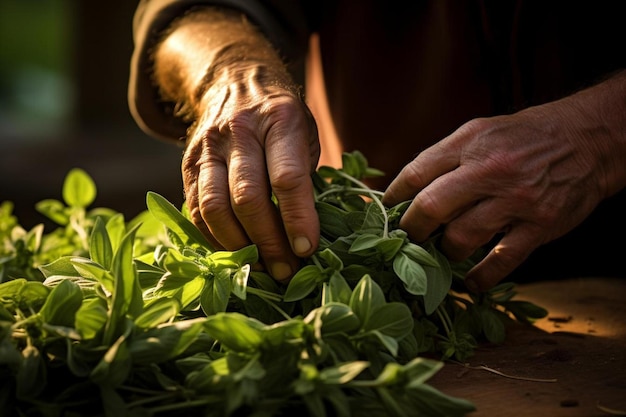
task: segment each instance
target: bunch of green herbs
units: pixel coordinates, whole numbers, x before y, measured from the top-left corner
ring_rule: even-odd
[[[288,285],[281,286],[265,273],[251,268],[260,261],[254,244],[233,252],[215,250],[189,219],[185,205],[180,210],[154,191],[147,194],[147,210],[128,222],[120,212],[106,208],[90,208],[96,197],[96,185],[86,172],[77,168],[70,171],[63,184],[63,201],[44,200],[35,207],[59,227],[47,234],[42,224],[26,231],[12,213],[12,202],[0,204],[0,408],[6,416],[34,417],[123,416],[285,416],[297,413],[313,416],[461,416],[475,409],[471,402],[444,394],[427,383],[447,359],[467,360],[482,339],[495,344],[504,341],[506,321],[514,319],[529,322],[546,315],[546,311],[528,302],[514,300],[514,284],[504,284],[479,295],[464,293],[463,276],[473,262],[451,263],[437,249],[437,236],[420,246],[411,242],[397,224],[409,202],[388,209],[381,202],[380,193],[367,187],[361,180],[381,173],[369,166],[360,152],[344,153],[342,169],[322,167],[313,175],[322,236],[319,250],[305,261]]]

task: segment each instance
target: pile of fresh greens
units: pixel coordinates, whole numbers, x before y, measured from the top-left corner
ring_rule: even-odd
[[[498,343],[505,338],[505,321],[513,319],[528,321],[544,316],[546,311],[527,302],[513,300],[513,284],[504,284],[485,294],[471,295],[463,292],[463,274],[472,263],[452,264],[436,249],[436,237],[422,246],[410,242],[397,223],[408,203],[389,208],[383,207],[379,194],[360,181],[377,173],[359,152],[344,154],[342,170],[322,166],[314,176],[322,237],[319,250],[303,264],[288,286],[280,286],[267,274],[250,268],[259,261],[255,245],[232,252],[214,250],[191,222],[184,206],[179,210],[159,194],[147,193],[147,210],[128,222],[114,209],[89,208],[96,198],[96,186],[87,173],[77,168],[69,171],[63,186],[63,201],[43,200],[35,208],[60,226],[46,234],[42,224],[26,232],[13,214],[11,201],[0,204],[0,408],[5,416],[49,417],[108,416],[285,416],[290,415],[331,416],[461,416],[474,409],[473,403],[446,395],[426,383],[448,358],[467,359],[481,340]]]

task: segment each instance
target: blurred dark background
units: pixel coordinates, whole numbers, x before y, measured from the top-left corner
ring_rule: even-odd
[[[64,177],[71,168],[80,167],[93,177],[98,188],[98,195],[94,206],[109,207],[121,212],[130,218],[145,209],[146,191],[156,191],[178,206],[182,203],[182,184],[180,176],[181,148],[147,136],[134,123],[127,108],[126,95],[130,58],[132,51],[132,18],[137,2],[133,0],[108,0],[104,2],[80,0],[0,0],[0,202],[10,200],[15,204],[14,212],[24,227],[29,228],[46,220],[34,208],[35,203],[46,198],[62,199],[61,192]]]

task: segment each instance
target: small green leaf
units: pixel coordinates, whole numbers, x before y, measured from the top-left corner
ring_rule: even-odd
[[[22,309],[30,309],[34,311],[39,311],[49,298],[50,289],[38,281],[29,281],[19,288],[16,300]]]
[[[412,330],[414,325],[412,315],[410,310],[406,304],[397,302],[392,302],[376,307],[368,321],[363,327],[364,331],[375,330],[399,340],[408,335]]]
[[[112,344],[102,358],[94,368],[90,375],[90,379],[94,382],[102,386],[111,387],[116,387],[124,382],[132,369],[132,363],[130,353],[127,344],[127,335],[123,334]]]
[[[424,268],[403,252],[399,251],[393,260],[393,269],[396,274],[404,284],[404,286],[409,293],[416,295],[424,295],[427,291],[427,277]]]
[[[148,192],[146,199],[148,209],[150,213],[160,221],[168,228],[178,235],[180,239],[184,242],[199,244],[203,247],[211,248],[210,244],[197,227],[189,220],[172,204],[166,199],[160,195],[154,192]]]
[[[75,318],[75,328],[84,340],[89,340],[94,338],[103,328],[108,318],[108,313],[106,301],[99,297],[95,297],[84,300],[82,304],[76,313]]]
[[[64,280],[59,283],[49,294],[40,312],[42,319],[46,322],[55,325],[70,327],[74,326],[75,315],[82,303],[83,298],[81,290],[76,284],[69,280]]]
[[[71,261],[72,256],[61,256],[52,262],[39,267],[40,270],[46,278],[57,275],[58,276],[77,276],[78,274]]]
[[[52,220],[56,223],[63,226],[68,225],[70,217],[66,208],[64,204],[57,200],[51,199],[47,199],[39,202],[35,205],[36,210],[40,213]]]
[[[343,263],[340,257],[336,254],[335,254],[331,249],[327,248],[320,251],[316,254],[320,258],[324,260],[330,269],[337,271],[341,271],[343,268]]]
[[[427,266],[423,266],[427,277],[427,291],[424,297],[424,305],[426,314],[429,315],[433,313],[439,305],[445,299],[449,292],[452,284],[452,271],[448,261],[441,252],[435,251],[433,255],[439,265],[437,267]]]
[[[318,214],[320,225],[321,233],[331,239],[335,239],[341,236],[351,235],[352,231],[348,226],[344,219],[347,212],[331,204],[321,201],[316,201],[315,206]]]
[[[290,281],[283,297],[284,301],[289,302],[301,300],[310,294],[317,286],[320,281],[320,277],[323,277],[323,273],[316,265],[307,265],[302,268],[294,275]]]
[[[180,312],[180,303],[178,300],[171,298],[159,298],[152,303],[143,313],[136,318],[135,325],[140,328],[149,328],[154,327],[171,320]]]
[[[336,333],[340,333],[353,334],[358,330],[361,324],[358,316],[347,305],[339,303],[328,303],[311,311],[304,320],[307,323],[313,324],[316,330],[319,335],[332,335]]]
[[[239,352],[252,352],[258,349],[263,340],[262,332],[263,326],[261,322],[238,313],[218,313],[218,314],[208,317],[204,325],[207,332],[224,346],[229,349]]]
[[[374,248],[383,238],[377,235],[368,233],[359,234],[350,247],[349,252],[354,253],[365,252]]]
[[[125,222],[124,217],[121,213],[117,213],[109,218],[106,222],[106,227],[107,233],[109,237],[111,245],[113,251],[116,252],[123,238],[127,231]],[[136,224],[133,228],[138,226]]]
[[[336,270],[331,276],[328,282],[327,286],[329,294],[329,301],[339,302],[345,304],[349,304],[352,293],[352,289],[350,287],[348,283],[342,275]]]
[[[338,385],[347,384],[369,367],[369,362],[363,361],[355,361],[353,362],[347,363],[323,369],[319,374],[319,379],[326,384]]]
[[[480,309],[480,318],[482,325],[483,331],[488,341],[495,344],[499,344],[503,342],[506,336],[506,332],[504,324],[500,317],[496,313],[490,309]]]
[[[64,200],[68,206],[76,208],[85,208],[92,204],[96,197],[96,187],[92,178],[83,170],[79,168],[72,168],[66,176],[63,186],[62,194]]]
[[[250,274],[251,269],[250,264],[246,264],[236,270],[232,278],[232,293],[240,299],[245,300],[247,295],[247,285]]]
[[[94,224],[90,237],[89,252],[91,259],[101,265],[106,269],[110,268],[113,257],[113,250],[106,227],[102,218],[97,217]]]
[[[402,246],[401,251],[407,256],[415,262],[420,264],[424,266],[429,266],[436,267],[440,266],[436,258],[432,255],[423,247],[413,243],[406,241],[406,243]]]
[[[200,304],[205,314],[209,316],[226,311],[231,293],[231,282],[230,275],[231,271],[228,267],[217,271],[212,278],[207,279],[200,295]]]
[[[349,305],[352,310],[364,325],[368,322],[374,310],[386,303],[385,297],[383,292],[379,285],[374,281],[373,281],[369,275],[364,275],[354,289],[350,300]]]

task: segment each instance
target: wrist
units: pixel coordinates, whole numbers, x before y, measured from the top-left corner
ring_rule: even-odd
[[[201,102],[210,90],[218,90],[223,86],[236,81],[252,70],[258,69],[257,73],[263,75],[263,82],[278,84],[296,90],[292,79],[280,57],[268,40],[238,11],[204,7],[195,9],[173,23],[155,50],[154,57],[154,80],[164,101],[175,102],[179,115],[189,120],[195,120],[201,113]]]

